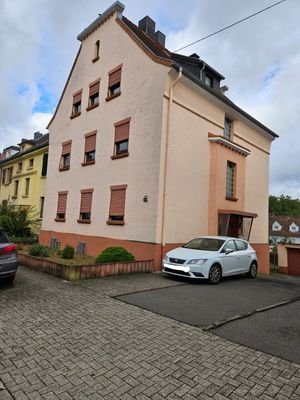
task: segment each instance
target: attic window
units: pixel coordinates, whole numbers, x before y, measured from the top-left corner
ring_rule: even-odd
[[[290,232],[296,233],[299,232],[299,227],[293,222],[289,227]]]
[[[275,231],[281,231],[282,228],[280,224],[276,221],[275,221],[272,226],[272,230]]]
[[[99,60],[100,56],[99,58],[100,46],[100,42],[98,39],[95,43],[94,48],[94,59],[93,57],[92,62],[97,62],[95,61]]]
[[[121,77],[122,65],[120,65],[109,72],[108,91],[106,101],[110,100],[120,95],[121,93]]]
[[[81,103],[82,93],[82,89],[77,92],[73,94],[73,98],[72,113],[70,118],[74,118],[80,115],[81,113]]]
[[[213,88],[213,78],[211,76],[207,75],[205,77],[205,84],[212,88]]]

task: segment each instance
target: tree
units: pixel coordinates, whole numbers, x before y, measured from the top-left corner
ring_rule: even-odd
[[[292,199],[291,196],[286,195],[276,196],[270,195],[269,198],[269,213],[275,215],[287,215],[300,216],[300,200],[298,199]]]

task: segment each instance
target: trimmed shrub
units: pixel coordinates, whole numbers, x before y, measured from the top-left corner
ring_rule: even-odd
[[[30,246],[28,251],[29,255],[37,257],[49,257],[50,255],[48,247],[45,246],[40,244],[35,244],[31,246]]]
[[[96,264],[107,263],[119,262],[134,261],[135,259],[133,255],[125,249],[121,247],[110,247],[106,249],[102,252],[102,253],[97,256],[96,260]]]
[[[72,259],[74,257],[75,251],[74,247],[70,246],[71,245],[66,245],[62,252],[62,258],[65,259]]]

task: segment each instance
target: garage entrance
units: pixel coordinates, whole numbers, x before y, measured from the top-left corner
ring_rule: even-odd
[[[300,249],[293,248],[289,248],[287,249],[288,253],[288,273],[292,275],[300,275]]]

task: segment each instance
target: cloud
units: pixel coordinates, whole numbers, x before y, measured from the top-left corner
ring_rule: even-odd
[[[229,87],[228,96],[241,107],[279,134],[280,138],[273,143],[270,168],[270,192],[276,194],[282,193],[300,197],[299,190],[299,137],[300,82],[298,78],[300,27],[299,23],[300,5],[299,0],[289,0],[257,16],[184,50],[184,54],[198,53],[202,59],[226,76],[226,83]],[[54,111],[78,48],[77,35],[111,4],[114,0],[90,0],[85,4],[78,0],[1,0],[0,27],[0,83],[2,95],[0,99],[0,149],[19,142],[22,137],[31,137],[34,130],[44,131]],[[237,0],[185,0],[167,0],[163,2],[159,0],[127,0],[124,14],[136,23],[147,14],[156,21],[156,27],[167,35],[167,47],[173,51],[183,46],[272,4],[272,0],[254,0],[248,3]]]

